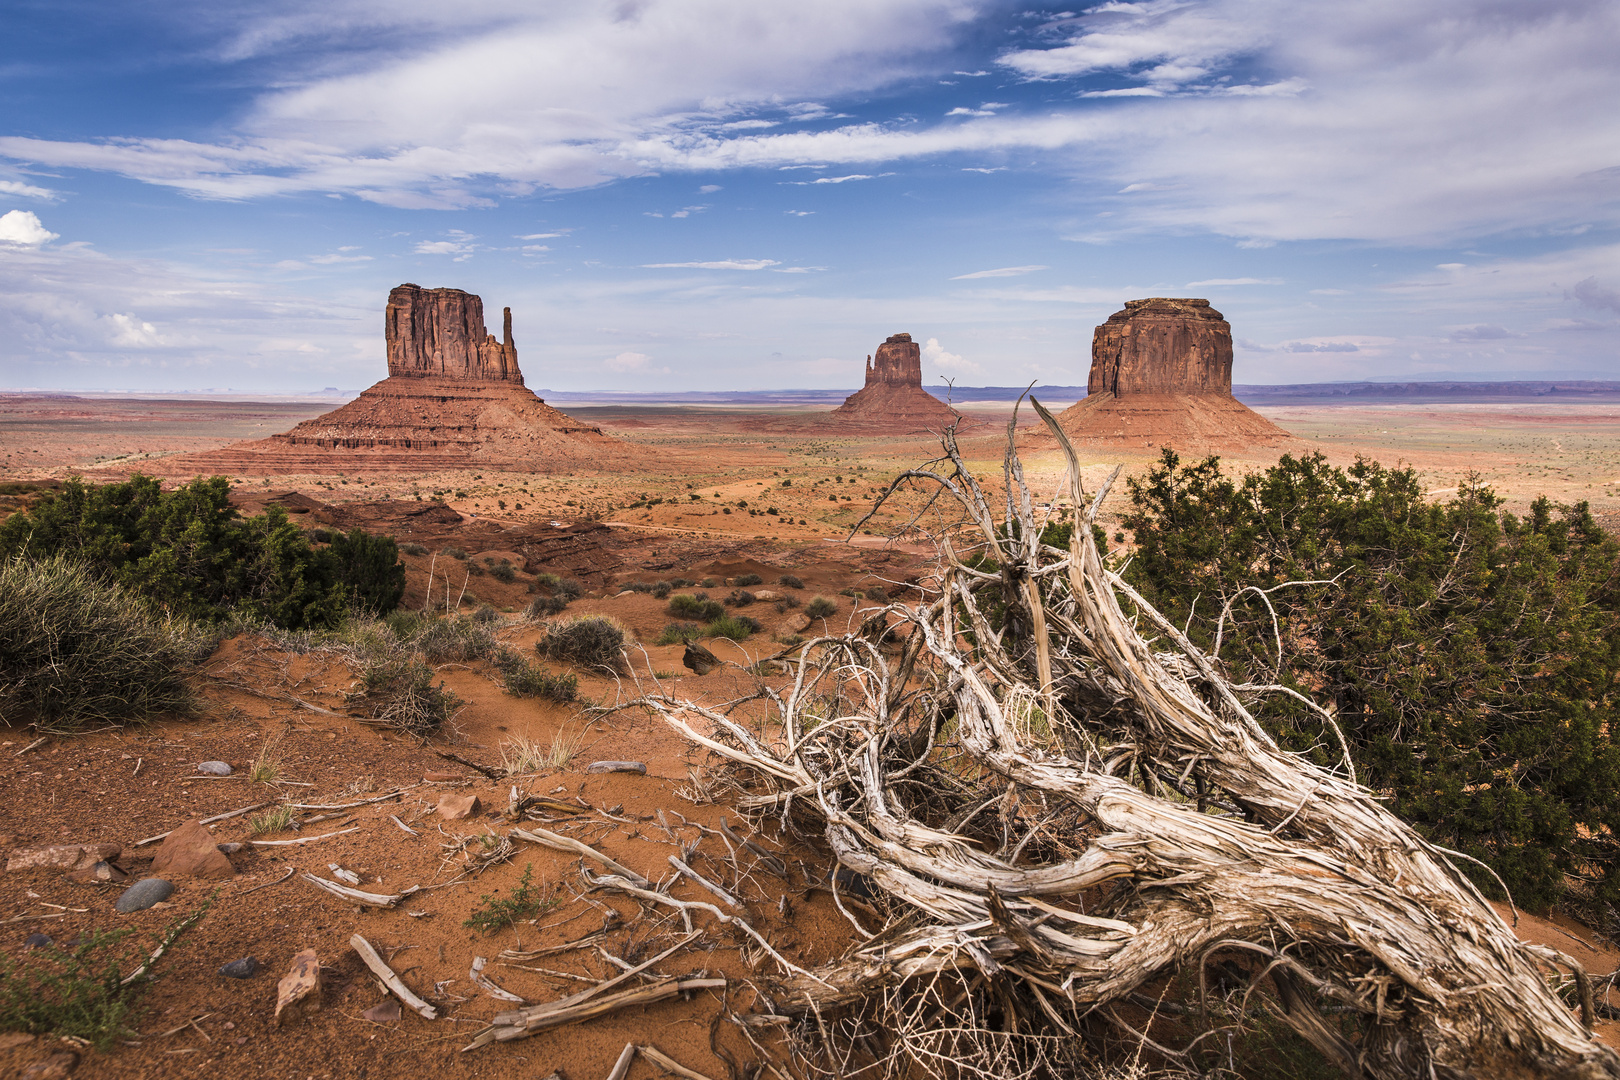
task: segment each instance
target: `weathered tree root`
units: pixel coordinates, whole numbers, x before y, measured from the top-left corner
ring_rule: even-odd
[[[956,555],[963,531],[942,534],[941,596],[917,609],[890,609],[911,632],[895,671],[876,642],[885,626],[807,644],[791,690],[768,693],[772,722],[755,731],[731,716],[659,694],[640,700],[693,740],[750,771],[765,790],[748,801],[819,823],[841,864],[868,879],[891,921],[836,964],[772,984],[773,1007],[827,1037],[828,1018],[874,1011],[890,1023],[887,1051],[862,1035],[864,1059],[886,1073],[1015,1075],[1004,1039],[1070,1037],[1157,978],[1187,972],[1207,990],[1212,963],[1245,979],[1239,1023],[1253,995],[1351,1077],[1620,1077],[1620,1056],[1595,1041],[1551,985],[1561,965],[1585,976],[1563,955],[1520,942],[1463,873],[1360,786],[1274,744],[1221,670],[1106,567],[1088,531],[1108,484],[1076,525],[1068,553],[1046,546],[1009,436],[1006,507],[999,523],[947,431],[944,441],[950,473],[913,469],[895,483],[930,482],[958,502],[987,562]],[[947,1066],[925,1028],[964,1023],[961,999],[1000,1000],[999,1030],[983,1029],[977,1065],[953,1041]],[[1035,406],[1066,451],[1074,506],[1086,507],[1074,451],[1045,409]],[[1156,653],[1135,622],[1151,625],[1174,649]],[[960,987],[948,1003],[939,986]]]

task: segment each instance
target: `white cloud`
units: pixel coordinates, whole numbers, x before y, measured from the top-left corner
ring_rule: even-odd
[[[963,167],[961,171],[987,174],[991,174],[1007,170],[1007,166],[1000,166],[998,167]]]
[[[734,260],[642,264],[642,268],[685,268],[723,270],[744,270],[751,271],[765,269],[780,265],[777,260]]]
[[[641,371],[646,369],[651,357],[639,352],[625,351],[605,360],[604,365],[608,370],[619,372]]]
[[[307,260],[314,265],[333,265],[351,263],[357,263],[373,261],[374,257],[368,255],[352,256],[340,254],[326,254],[311,257]]]
[[[162,343],[154,325],[129,314],[112,313],[102,317],[111,327],[109,339],[113,345],[137,348],[151,348]]]
[[[945,350],[937,338],[930,337],[922,346],[921,355],[923,362],[930,367],[950,372],[969,374],[977,374],[982,372],[981,366],[958,355]]]
[[[814,215],[815,211],[788,210],[783,212],[788,216],[802,217]]]
[[[854,181],[860,181],[876,178],[872,175],[864,174],[852,174],[838,177],[823,177],[810,181],[784,182],[795,186],[804,186],[828,184],[839,184]]]
[[[702,186],[698,189],[700,194],[710,194],[722,190],[722,186],[715,184],[707,184]]]
[[[1284,283],[1282,279],[1268,278],[1239,277],[1241,278],[1221,278],[1187,282],[1186,287],[1190,288],[1212,286],[1224,287],[1229,286],[1268,285],[1280,285]]]
[[[996,111],[1007,107],[1007,103],[985,102],[977,110],[965,107],[956,107],[944,114],[948,117],[957,116],[964,116],[987,117],[996,115]]]
[[[54,201],[60,198],[59,194],[52,190],[17,181],[0,180],[0,195],[38,199],[44,201]]]
[[[515,236],[515,238],[522,240],[537,240],[555,238],[565,236],[566,232],[546,232],[544,233],[527,234]]]
[[[12,210],[0,216],[0,244],[14,245],[25,247],[36,247],[58,238],[59,234],[48,231],[38,217],[32,211]]]
[[[1512,338],[1519,338],[1525,336],[1496,324],[1479,324],[1470,326],[1464,326],[1453,329],[1449,336],[1449,340],[1460,343],[1476,343],[1492,341],[1500,341]]]
[[[456,263],[470,259],[477,248],[473,242],[477,237],[459,230],[449,230],[447,234],[451,239],[436,241],[419,241],[413,248],[413,253],[428,255],[451,255]]]
[[[1014,277],[1042,270],[1049,269],[1047,265],[1026,265],[978,271],[955,276],[948,280],[968,280],[989,278]]]

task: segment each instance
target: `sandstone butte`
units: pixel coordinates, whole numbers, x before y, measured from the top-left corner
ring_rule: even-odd
[[[1150,298],[1130,301],[1095,330],[1087,397],[1058,415],[1059,425],[1076,445],[1100,449],[1155,449],[1166,445],[1181,451],[1239,453],[1251,448],[1278,448],[1292,441],[1292,436],[1232,397],[1233,347],[1229,322],[1204,299]],[[1036,445],[1056,444],[1044,430],[1031,438]]]
[[[867,360],[864,387],[829,414],[824,424],[842,431],[878,434],[902,434],[940,431],[959,420],[957,412],[922,388],[920,347],[907,332],[889,336]]]
[[[388,375],[349,403],[270,438],[231,445],[214,451],[164,460],[164,472],[226,472],[250,475],[419,470],[474,467],[542,473],[630,465],[634,449],[546,404],[525,386],[512,336],[511,308],[504,309],[502,340],[486,332],[481,297],[460,290],[403,284],[390,291],[384,321]]]

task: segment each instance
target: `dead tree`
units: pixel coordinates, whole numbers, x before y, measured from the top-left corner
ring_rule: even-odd
[[[1521,942],[1447,855],[1387,811],[1345,765],[1332,771],[1279,747],[1249,711],[1263,689],[1241,688],[1106,565],[1089,528],[1117,471],[1087,504],[1074,451],[1048,412],[1035,405],[1064,450],[1077,518],[1067,552],[1046,546],[1009,432],[1002,513],[967,468],[950,431],[937,465],[903,473],[889,490],[921,482],[962,508],[964,528],[942,534],[938,596],[890,610],[911,632],[898,659],[881,651],[869,630],[805,643],[791,688],[766,691],[771,716],[756,724],[662,694],[641,701],[722,760],[746,791],[740,803],[799,825],[813,822],[868,900],[842,906],[865,940],[833,965],[768,986],[769,1006],[795,1023],[826,1072],[1000,1077],[1076,1072],[1101,1029],[1131,1030],[1119,1007],[1154,1003],[1142,992],[1176,975],[1198,991],[1181,1027],[1209,1031],[1270,1011],[1352,1077],[1620,1077],[1620,1057],[1592,1039],[1586,977],[1567,956]],[[1194,1064],[1200,1048],[1166,1046],[1135,1032],[1164,1062]]]

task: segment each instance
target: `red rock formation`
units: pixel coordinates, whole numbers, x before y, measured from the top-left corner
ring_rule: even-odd
[[[1107,392],[1117,396],[1173,393],[1230,395],[1233,354],[1230,325],[1203,299],[1152,298],[1125,302],[1125,307],[1095,329],[1087,394]]]
[[[424,289],[408,283],[390,292],[385,324],[389,376],[346,405],[268,439],[236,444],[212,452],[166,459],[161,470],[167,476],[209,471],[251,475],[330,474],[336,471],[413,471],[475,467],[543,473],[578,468],[612,468],[630,464],[635,454],[626,444],[549,406],[524,386],[512,334],[510,309],[505,309],[503,342],[485,332],[481,298],[457,289]]]
[[[504,339],[498,342],[485,328],[481,297],[454,288],[424,289],[414,284],[404,284],[390,291],[385,317],[385,336],[390,377],[434,377],[523,384],[512,336],[511,309],[504,308]]]
[[[826,424],[846,431],[870,430],[876,433],[916,433],[942,430],[961,419],[955,411],[922,388],[920,348],[907,333],[892,335],[878,347],[875,357],[867,357],[864,387],[829,414]]]
[[[1163,445],[1190,452],[1241,453],[1253,448],[1280,448],[1293,437],[1231,396],[1233,353],[1230,326],[1204,299],[1153,298],[1129,301],[1095,331],[1087,397],[1060,414],[1057,421],[1076,446],[1108,450],[1155,450]],[[1043,431],[1029,437],[1030,449],[1042,449],[1054,441]]]

